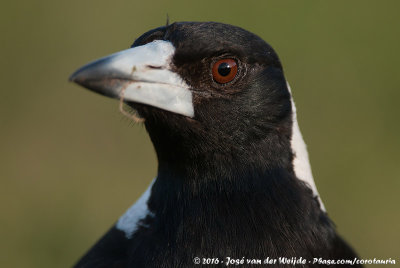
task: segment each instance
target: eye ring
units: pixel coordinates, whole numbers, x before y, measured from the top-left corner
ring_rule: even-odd
[[[231,58],[224,58],[226,59],[221,59],[214,63],[214,64],[212,68],[212,74],[214,81],[220,84],[225,84],[232,81],[236,76],[238,72],[238,66],[237,61]]]

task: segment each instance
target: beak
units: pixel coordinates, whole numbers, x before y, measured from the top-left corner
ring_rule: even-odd
[[[168,41],[157,40],[145,45],[128,49],[97,60],[84,66],[71,75],[69,80],[98,93],[114,98],[122,98],[127,101],[145,104],[189,117],[194,117],[194,111],[192,99],[192,93],[189,87],[178,74],[170,70],[171,60],[174,54],[175,50],[174,46]]]

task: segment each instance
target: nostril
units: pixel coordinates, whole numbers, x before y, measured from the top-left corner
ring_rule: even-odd
[[[153,69],[163,69],[163,67],[161,66],[147,65],[148,68]]]

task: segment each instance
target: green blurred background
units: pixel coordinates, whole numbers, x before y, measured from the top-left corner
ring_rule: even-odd
[[[167,12],[171,22],[184,20],[217,21],[238,25],[259,35],[272,45],[280,56],[296,100],[300,125],[309,149],[315,179],[323,200],[340,233],[351,243],[363,258],[395,258],[399,263],[400,241],[399,187],[400,183],[399,158],[400,38],[399,1],[203,1],[77,1],[24,0],[2,2],[0,10],[1,31],[0,151],[0,243],[1,267],[69,267],[87,250],[140,195],[156,173],[157,164],[152,146],[143,126],[133,124],[119,113],[117,101],[100,96],[67,82],[68,76],[77,68],[91,60],[126,48],[145,31],[165,24]]]

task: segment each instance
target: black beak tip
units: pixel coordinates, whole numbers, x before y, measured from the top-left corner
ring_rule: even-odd
[[[82,76],[80,75],[81,73],[81,69],[79,69],[77,70],[69,76],[68,80],[69,82],[73,82],[79,84],[81,84],[82,80]]]
[[[113,89],[121,82],[117,81],[110,81],[106,78],[103,78],[90,68],[92,66],[85,66],[72,73],[68,79],[69,82],[75,83],[83,87],[99,94],[114,98],[118,97],[118,91]]]
[[[75,82],[75,76],[73,73],[72,75],[70,75],[69,79],[68,77],[68,82]]]

